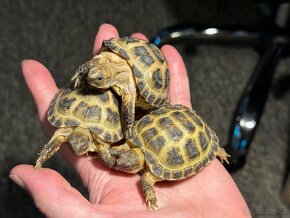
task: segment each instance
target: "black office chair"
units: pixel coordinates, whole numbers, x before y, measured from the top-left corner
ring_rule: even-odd
[[[175,26],[161,30],[151,41],[158,46],[169,43],[181,43],[189,41],[192,43],[222,43],[247,46],[251,46],[257,49],[260,54],[260,59],[249,81],[244,90],[238,103],[234,114],[228,144],[224,147],[231,156],[229,165],[225,165],[230,172],[236,171],[244,166],[246,159],[249,147],[253,138],[265,105],[270,89],[272,83],[272,79],[277,65],[281,57],[286,55],[289,50],[289,29],[286,28],[288,24],[290,7],[290,3],[270,5],[261,2],[261,10],[266,8],[271,9],[273,13],[267,17],[265,24],[258,29],[253,30],[249,29],[210,27],[199,25],[188,24]],[[284,1],[273,1],[272,2],[286,2]]]

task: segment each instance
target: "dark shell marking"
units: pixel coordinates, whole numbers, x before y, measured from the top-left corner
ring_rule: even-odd
[[[177,171],[173,171],[173,176],[172,174],[173,179],[177,179],[176,180],[181,178],[182,176],[182,171],[180,170],[175,170]]]
[[[147,99],[147,100],[150,104],[154,102],[155,98],[153,95],[150,95]]]
[[[145,127],[149,124],[153,122],[152,121],[150,117],[148,116],[147,116],[143,118],[139,123],[140,128],[144,128]]]
[[[163,55],[155,45],[151,43],[148,43],[148,45],[152,50],[156,56],[158,60],[162,63],[164,63],[165,60]]]
[[[138,87],[141,92],[143,90],[145,86],[143,81],[139,81],[137,84]]]
[[[79,126],[80,124],[81,123],[76,120],[71,120],[69,119],[65,121],[65,126],[72,127]]]
[[[186,144],[185,147],[186,152],[189,157],[189,159],[194,159],[200,155],[200,153],[197,148],[196,143],[195,144],[194,139],[189,139]]]
[[[127,60],[129,60],[129,57],[126,51],[122,49],[120,49],[119,52],[120,55]]]
[[[199,132],[199,139],[201,146],[203,150],[207,150],[206,149],[208,145],[208,141],[205,137],[204,133],[203,132]]]
[[[156,138],[152,139],[148,146],[149,147],[153,147],[155,153],[158,154],[165,145],[165,139],[161,136],[157,136]]]
[[[171,175],[169,170],[164,169],[163,176],[163,177],[165,180],[169,180]]]
[[[152,172],[157,176],[161,176],[163,172],[163,167],[158,164],[154,164],[156,165],[153,165]]]
[[[106,118],[108,122],[112,122],[116,123],[116,122],[120,121],[120,117],[118,113],[111,110],[113,109],[110,108],[108,108],[106,109],[107,113],[107,118]]]
[[[104,103],[108,103],[109,99],[109,95],[106,93],[102,93],[104,94],[99,95],[100,100]]]
[[[61,127],[62,124],[62,120],[60,119],[57,120],[56,119],[53,123],[55,127]]]
[[[174,126],[173,126],[170,128],[166,129],[168,133],[168,134],[173,140],[178,141],[182,138],[183,134],[183,132],[178,128]]]
[[[124,36],[123,41],[126,41],[128,43],[140,42],[138,41],[140,40],[130,37],[125,37]]]
[[[184,177],[186,177],[190,175],[193,171],[193,167],[189,166],[190,167],[186,167],[184,170]]]
[[[90,130],[91,131],[96,135],[98,135],[102,134],[104,130],[100,128],[96,127],[91,127]]]
[[[136,136],[135,136],[132,141],[132,143],[136,146],[140,148],[143,147],[143,144],[140,139]]]
[[[182,123],[185,128],[186,129],[191,133],[193,134],[194,133],[196,129],[195,125],[191,122],[187,120],[183,122]]]
[[[161,125],[162,126],[166,128],[169,128],[174,125],[174,124],[170,118],[166,117],[162,118],[161,119],[160,117],[159,122]]]
[[[147,130],[142,133],[142,138],[143,138],[145,143],[147,144],[151,139],[152,141],[152,137],[153,139],[158,133],[156,128],[153,127]]]
[[[186,111],[186,113],[196,124],[202,128],[203,128],[204,124],[203,123],[196,114],[191,111]]]
[[[79,115],[80,116],[85,118],[86,119],[91,119],[100,120],[101,118],[102,112],[100,107],[96,105],[94,106],[90,106],[85,102],[83,101],[79,103],[74,110],[74,113]]]
[[[117,46],[114,44],[116,43],[114,43],[110,40],[104,40],[103,42],[105,46],[114,51],[118,50],[117,49]]]
[[[76,99],[77,98],[63,98],[65,99],[61,99],[60,103],[60,107],[61,106],[66,109],[69,109],[73,103]]]
[[[154,87],[158,89],[162,88],[163,83],[162,79],[162,75],[160,71],[160,69],[159,69],[155,71],[154,71],[152,75],[152,79],[154,82]]]
[[[170,79],[169,70],[167,69],[165,73],[165,88],[168,88],[170,83]]]
[[[132,68],[133,68],[133,71],[134,71],[135,75],[137,78],[142,78],[143,76],[142,73],[140,71],[134,64]],[[139,87],[139,88],[141,88]],[[141,89],[140,90],[141,90]]]
[[[152,164],[152,165],[158,162],[157,161],[148,151],[145,151],[144,154],[145,158],[147,162],[148,163]]]
[[[184,163],[184,160],[180,152],[177,148],[173,148],[169,150],[167,154],[167,159],[168,157],[167,161],[169,165],[180,165]]]
[[[110,142],[112,141],[112,137],[111,134],[107,133],[105,133],[104,138],[105,141]]]
[[[149,94],[149,91],[148,90],[144,90],[142,93],[142,96],[146,99]]]
[[[158,109],[152,112],[151,114],[158,115],[166,114],[167,112],[168,111],[163,108],[159,108],[161,109]]]

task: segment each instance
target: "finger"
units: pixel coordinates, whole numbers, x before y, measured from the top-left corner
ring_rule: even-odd
[[[17,184],[28,191],[32,197],[36,205],[43,214],[48,217],[87,217],[94,212],[89,202],[75,189],[70,185],[68,181],[63,178],[60,174],[55,171],[48,169],[41,169],[37,171],[30,165],[18,165],[11,170],[10,174],[10,178]]]
[[[46,114],[50,103],[56,93],[57,93],[58,89],[53,78],[47,68],[39,62],[34,60],[24,60],[22,63],[22,70],[25,81],[32,95],[37,106],[39,116],[40,120],[44,123],[46,133],[48,134]]]
[[[181,56],[178,52],[174,47],[169,45],[166,45],[161,48],[161,50],[167,60],[170,73],[169,99],[170,104],[181,104],[191,108],[190,91],[189,85],[189,81],[186,68]]]
[[[148,39],[144,34],[140,33],[135,33],[131,35],[131,37],[139,39],[147,40],[148,42]]]
[[[93,49],[93,54],[95,54],[99,53],[100,49],[102,46],[103,40],[107,40],[113,38],[119,38],[119,34],[117,30],[113,25],[109,24],[102,24],[99,28],[99,29],[96,35],[94,44]]]

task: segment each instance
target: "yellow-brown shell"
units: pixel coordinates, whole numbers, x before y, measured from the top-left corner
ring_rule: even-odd
[[[89,87],[74,89],[70,86],[60,90],[55,96],[50,105],[48,112],[48,120],[50,124],[58,128],[69,127],[77,127],[77,126],[89,129],[92,133],[104,141],[112,143],[119,141],[124,137],[121,124],[118,101],[110,90],[105,90],[93,89]]]
[[[146,102],[155,107],[159,107],[167,103],[167,97],[169,82],[169,73],[168,69],[167,62],[160,50],[153,44],[147,41],[139,39],[128,37],[122,38],[113,38],[109,40],[105,40],[103,43],[103,50],[109,49],[111,51],[117,54],[126,60],[131,67],[134,73],[137,87],[141,96],[145,99]]]
[[[154,111],[137,121],[133,133],[133,137],[129,141],[134,145],[143,151],[146,163],[148,168],[154,175],[163,180],[179,180],[191,176],[199,171],[213,160],[217,154],[219,146],[219,141],[215,133],[208,126],[202,118],[194,111],[184,106],[178,105],[169,105],[160,108]]]

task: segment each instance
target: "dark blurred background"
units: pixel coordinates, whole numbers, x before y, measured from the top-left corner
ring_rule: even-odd
[[[115,25],[122,36],[127,36],[135,32],[143,32],[151,39],[160,29],[180,23],[198,23],[212,27],[216,26],[258,28],[265,18],[265,14],[261,12],[261,6],[250,0],[227,1],[209,0],[205,1],[189,0],[180,1],[152,0],[143,1],[137,0],[120,1],[116,0],[57,1],[31,0],[0,0],[0,78],[1,84],[0,105],[1,126],[0,155],[0,217],[42,217],[27,194],[8,179],[9,172],[12,167],[20,163],[33,164],[39,150],[48,140],[42,132],[33,100],[24,82],[21,72],[21,62],[25,59],[36,59],[46,65],[53,75],[59,87],[65,86],[78,66],[92,57],[92,46],[99,25],[106,22]],[[289,133],[290,89],[279,89],[283,84],[289,87],[290,58],[281,59],[274,76],[273,85],[263,114],[247,157],[247,161],[244,167],[232,175],[252,211],[254,217],[290,217],[290,211],[281,199],[281,190],[289,170],[288,163],[290,140]],[[217,133],[223,146],[227,143],[234,110],[241,95],[259,59],[258,51],[250,47],[238,47],[201,44],[194,47],[188,43],[175,45],[184,59],[190,79],[191,95],[193,108],[200,113]],[[72,169],[60,156],[56,155],[45,165],[58,171],[75,187],[85,194],[80,181]],[[280,90],[279,95],[275,95],[275,89]],[[269,213],[265,212],[266,208],[272,211]]]

